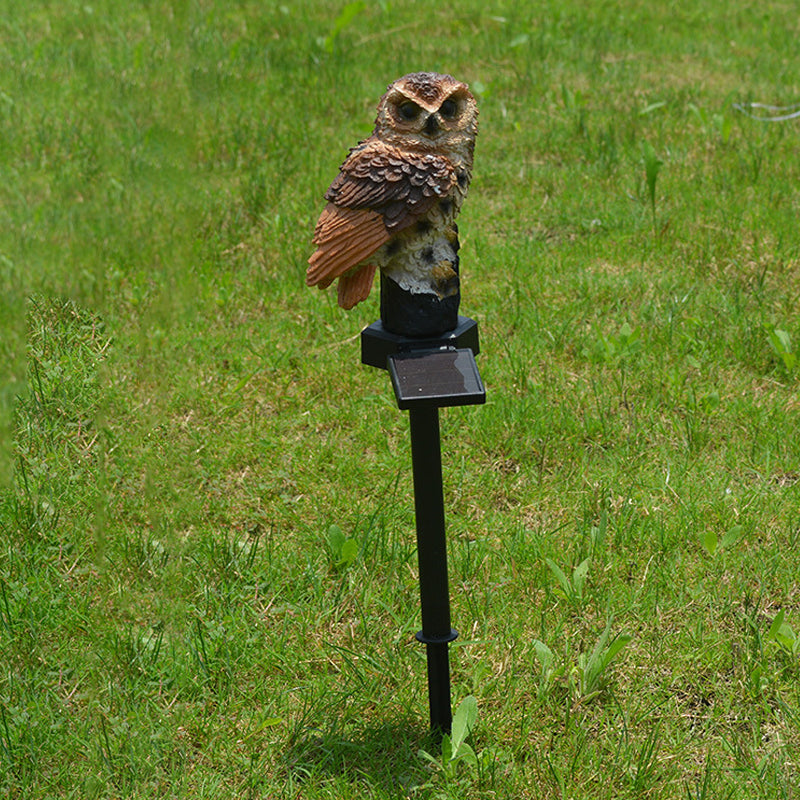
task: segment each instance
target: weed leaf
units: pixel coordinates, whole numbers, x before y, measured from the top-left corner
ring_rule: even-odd
[[[797,353],[793,350],[791,338],[790,334],[786,331],[770,325],[767,330],[770,345],[774,353],[778,357],[786,372],[790,377],[798,366],[798,360]]]
[[[784,622],[785,613],[784,609],[780,609],[773,620],[768,631],[766,638],[769,640],[777,641],[781,628]]]
[[[544,669],[548,669],[552,664],[554,660],[554,655],[551,649],[545,644],[539,640],[533,640],[533,646],[537,657]]]
[[[665,101],[658,101],[648,105],[643,109],[639,112],[639,116],[642,117],[646,116],[666,106],[667,105]]]
[[[720,543],[721,547],[725,549],[729,549],[738,542],[742,535],[744,530],[743,526],[739,525],[735,525],[726,532],[723,536]]]
[[[566,575],[554,561],[549,558],[545,558],[546,564],[557,580],[562,589],[565,596],[570,598],[572,595],[572,585]]]
[[[654,220],[655,222],[656,204],[656,187],[659,173],[663,162],[659,159],[650,143],[646,141],[643,144],[643,152],[645,172],[648,194]]]
[[[356,539],[346,536],[339,526],[335,525],[331,525],[328,530],[327,535],[327,540],[329,549],[334,566],[338,569],[348,568],[357,558],[359,549],[359,545]]]
[[[708,554],[713,557],[717,551],[718,543],[718,534],[713,530],[709,529],[704,535],[702,539],[702,545]]]
[[[581,679],[581,693],[584,699],[589,699],[597,694],[602,688],[606,681],[606,673],[610,665],[617,656],[632,639],[630,634],[619,634],[607,645],[610,634],[613,618],[609,618],[605,628],[588,658],[584,654],[579,660]]]
[[[591,558],[586,558],[573,570],[573,585],[576,595],[582,598],[583,592],[583,588],[587,579]]]
[[[332,54],[336,40],[342,31],[346,29],[357,16],[364,11],[367,3],[362,0],[356,0],[345,5],[338,17],[337,17],[329,34],[324,40],[324,50]]]
[[[451,738],[454,752],[452,757],[458,757],[458,753],[464,742],[474,725],[478,715],[478,707],[476,698],[471,695],[464,698],[459,705],[453,718]]]

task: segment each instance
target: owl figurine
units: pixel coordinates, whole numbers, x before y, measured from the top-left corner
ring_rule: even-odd
[[[347,310],[368,297],[377,269],[410,294],[424,293],[441,299],[458,292],[457,258],[458,242],[455,221],[471,180],[478,111],[476,102],[467,85],[446,74],[419,72],[403,76],[391,84],[379,102],[375,127],[371,136],[352,148],[325,196],[327,203],[316,225],[313,242],[317,249],[310,258],[305,283],[325,288],[338,278],[338,304]]]

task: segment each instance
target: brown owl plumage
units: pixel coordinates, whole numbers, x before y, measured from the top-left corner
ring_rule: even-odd
[[[448,75],[424,72],[405,75],[391,84],[379,102],[375,127],[371,136],[351,149],[337,176],[325,194],[327,204],[318,220],[313,239],[317,248],[310,258],[305,283],[325,288],[338,278],[338,303],[348,310],[369,295],[377,268],[410,293],[427,292],[443,297],[457,290],[458,281],[455,269],[458,245],[455,221],[471,179],[474,145],[477,132],[477,105],[467,85]]]

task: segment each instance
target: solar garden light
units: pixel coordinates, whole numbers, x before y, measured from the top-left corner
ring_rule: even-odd
[[[381,319],[361,331],[362,363],[389,371],[399,409],[409,410],[423,630],[416,637],[427,646],[431,728],[444,734],[451,731],[448,643],[456,638],[450,619],[438,408],[483,403],[486,396],[474,357],[478,352],[477,322],[458,315],[460,296],[457,217],[471,180],[478,113],[477,104],[467,85],[449,75],[419,71],[393,81],[379,101],[373,134],[352,148],[325,194],[326,204],[317,220],[305,283],[325,289],[336,279],[339,306],[349,310],[369,296],[376,271],[381,275]]]

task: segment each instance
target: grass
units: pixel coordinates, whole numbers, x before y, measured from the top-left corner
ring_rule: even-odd
[[[792,798],[800,794],[800,604],[796,550],[800,533],[798,159],[794,123],[761,123],[735,111],[734,102],[793,103],[800,92],[791,59],[797,32],[795,9],[782,3],[617,4],[395,3],[222,4],[38,2],[1,8],[0,240],[3,487],[0,491],[0,791],[10,798],[357,798]],[[453,621],[462,634],[451,649],[454,706],[474,696],[478,711],[464,759],[430,763],[424,650],[413,640],[419,621],[407,420],[394,406],[387,376],[359,365],[358,331],[378,316],[376,298],[345,315],[330,294],[305,289],[302,278],[322,195],[350,145],[370,132],[376,100],[392,78],[419,68],[449,71],[473,85],[482,111],[475,177],[462,217],[463,312],[479,320],[487,406],[444,411],[442,421]]]

